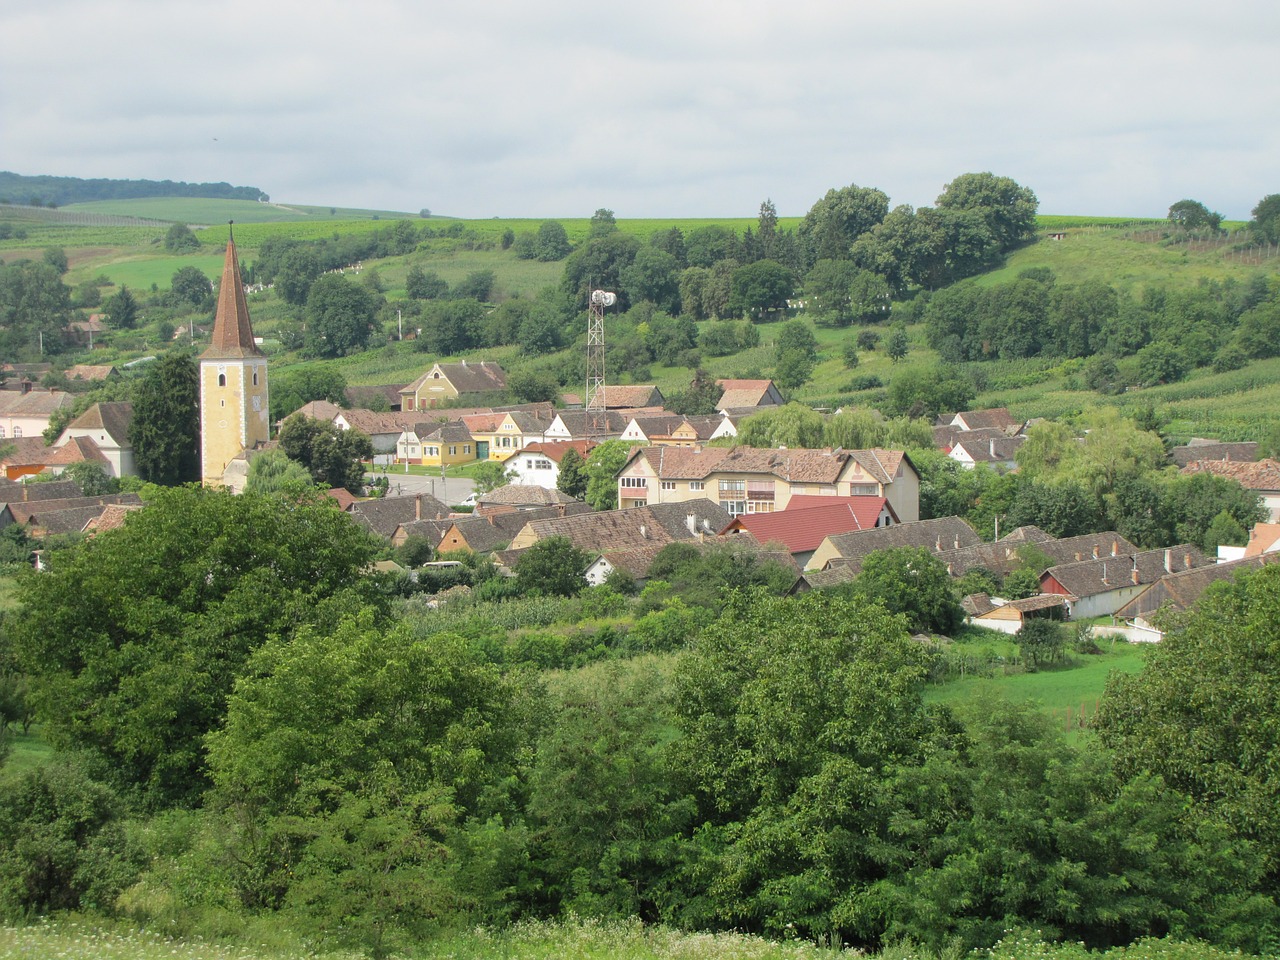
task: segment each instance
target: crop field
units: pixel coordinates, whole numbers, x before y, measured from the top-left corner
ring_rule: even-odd
[[[322,220],[330,222],[381,218],[391,220],[413,217],[417,214],[398,212],[293,205],[245,200],[175,197],[162,197],[128,200],[110,200],[71,204],[61,209],[65,212],[141,217],[150,219],[191,224],[225,224],[229,219],[239,223],[261,223]]]

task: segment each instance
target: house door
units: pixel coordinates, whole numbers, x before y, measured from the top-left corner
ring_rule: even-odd
[[[476,443],[476,458],[479,460],[487,460],[489,456],[489,442],[477,440]]]

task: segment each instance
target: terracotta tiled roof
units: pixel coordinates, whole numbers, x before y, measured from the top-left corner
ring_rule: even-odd
[[[132,404],[128,402],[101,402],[94,404],[78,417],[69,423],[67,429],[81,429],[102,430],[120,447],[128,446],[128,433],[132,418]]]
[[[23,466],[48,464],[50,457],[55,454],[56,448],[46,444],[42,436],[11,438],[0,442],[6,452],[0,458],[0,464],[8,466]],[[0,503],[5,498],[0,494]]]
[[[554,504],[580,502],[559,490],[530,484],[508,484],[477,496],[477,502],[481,504],[505,504],[519,506],[540,506]]]
[[[1167,608],[1171,612],[1180,612],[1189,609],[1212,583],[1233,578],[1243,572],[1251,571],[1280,561],[1280,553],[1271,553],[1234,561],[1207,565],[1167,573],[1154,582],[1148,589],[1118,609],[1114,615],[1119,619],[1149,618],[1159,610]]]
[[[604,407],[610,410],[643,408],[662,404],[664,400],[661,393],[655,385],[605,385],[602,390]]]
[[[1251,528],[1249,540],[1246,546],[1244,556],[1248,557],[1260,555],[1280,548],[1280,524],[1266,523],[1257,523]]]
[[[88,497],[80,497],[19,503],[10,502],[7,506],[15,522],[27,524],[36,534],[80,532],[91,518],[101,513],[106,506],[114,504],[141,504],[141,499],[137,494],[130,493]]]
[[[517,454],[539,454],[559,464],[568,450],[573,448],[584,461],[589,454],[598,444],[591,440],[573,440],[571,441],[539,441],[531,443],[522,448]]]
[[[722,379],[715,382],[721,387],[723,392],[717,404],[718,409],[754,408],[763,405],[768,396],[774,381],[766,379]]]
[[[378,435],[398,435],[413,424],[421,421],[423,414],[416,412],[402,412],[398,411],[378,412],[362,409],[340,410],[334,415],[335,419],[339,416],[352,428],[371,437]]]
[[[842,560],[856,572],[861,568],[862,560],[873,551],[901,547],[925,548],[936,554],[980,543],[979,535],[958,516],[911,522],[841,534],[828,538]]]
[[[228,239],[214,325],[210,346],[201,355],[201,360],[226,359],[238,359],[263,356],[255,343],[234,241]]]
[[[400,394],[404,384],[385,384],[383,385],[355,385],[347,386],[344,390],[344,396],[352,408],[369,409],[372,402],[376,399],[384,399],[389,406],[396,407],[402,402]]]
[[[397,546],[401,545],[408,537],[413,536],[422,537],[428,540],[434,548],[438,546],[442,537],[453,525],[456,519],[451,517],[439,519],[407,521],[398,525],[391,538],[393,543]]]
[[[71,479],[28,483],[0,479],[0,501],[11,504],[53,500],[73,499],[83,497],[83,492],[79,485]]]
[[[98,533],[122,527],[130,514],[143,508],[142,504],[113,504],[105,507],[101,513],[87,522],[82,529],[87,533]]]
[[[11,417],[47,417],[56,411],[73,406],[75,402],[75,396],[62,391],[33,390],[27,393],[21,393],[10,391],[0,391],[0,415]]]
[[[431,379],[435,379],[433,375],[437,370],[459,394],[495,392],[506,390],[506,373],[498,363],[487,361],[462,361],[454,363],[438,363],[409,385],[401,389],[401,394],[414,393]]]
[[[1181,544],[1174,547],[1056,565],[1043,573],[1041,579],[1042,585],[1050,576],[1075,599],[1089,597],[1136,585],[1153,583],[1169,572],[1207,566],[1212,563],[1195,545]]]
[[[90,437],[71,437],[59,448],[53,451],[51,455],[44,461],[46,465],[67,465],[72,463],[85,461],[94,463],[110,465],[110,460],[101,450],[96,442]]]
[[[961,419],[970,430],[981,428],[993,428],[1006,431],[1012,428],[1016,429],[1021,427],[1022,423],[1014,419],[1006,407],[959,412],[947,421],[953,423]]]
[[[1258,459],[1258,442],[1237,442],[1233,443],[1215,442],[1194,443],[1186,445],[1173,447],[1170,454],[1175,464],[1182,467],[1195,460],[1221,460],[1251,462]]]
[[[439,519],[450,515],[450,507],[427,493],[408,496],[392,497],[357,502],[349,508],[348,513],[361,524],[384,538],[390,538],[399,524],[418,519]]]
[[[659,504],[616,510],[595,512],[552,520],[539,520],[529,523],[529,529],[539,540],[555,536],[565,536],[579,549],[595,552],[642,547],[649,543],[666,543],[697,538],[701,534],[711,534],[727,525],[730,515],[720,507],[707,499],[696,499],[679,503]]]
[[[77,364],[68,368],[64,374],[68,380],[97,381],[105,380],[119,372],[114,365],[93,365]]]
[[[1191,474],[1205,472],[1235,480],[1247,489],[1258,491],[1280,491],[1280,461],[1273,459],[1266,459],[1254,462],[1225,461],[1217,460],[1193,460],[1181,469],[1182,474]]]
[[[344,511],[349,510],[351,506],[360,501],[354,494],[342,487],[328,489],[324,492],[330,498],[336,501],[340,509]]]
[[[796,509],[789,502],[787,510],[777,512],[743,515],[734,518],[726,529],[742,529],[748,531],[761,543],[779,542],[785,545],[791,554],[814,551],[826,537],[873,527],[886,502],[882,497],[857,498],[868,502],[860,512],[847,502]]]

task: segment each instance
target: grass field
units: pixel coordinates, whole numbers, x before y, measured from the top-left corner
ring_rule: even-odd
[[[993,698],[1035,703],[1061,722],[1067,731],[1079,731],[1081,717],[1093,714],[1112,672],[1139,673],[1144,665],[1149,646],[1106,640],[1099,643],[1101,654],[1070,654],[1065,665],[1029,673],[1018,671],[988,676],[970,676],[952,680],[928,688],[926,700],[953,704],[978,703]],[[979,659],[988,654],[1009,659],[1015,651],[1013,642],[997,637],[992,637],[971,645]]]

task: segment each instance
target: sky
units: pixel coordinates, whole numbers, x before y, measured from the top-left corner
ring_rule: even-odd
[[[0,169],[22,174],[212,182],[259,187],[275,202],[398,210],[466,217],[586,217],[603,206],[620,217],[754,217],[767,197],[782,216],[801,216],[829,189],[853,184],[884,190],[893,205],[929,206],[959,174],[989,170],[1036,192],[1042,214],[1161,217],[1176,200],[1192,198],[1232,219],[1245,219],[1261,197],[1280,191],[1280,7],[1274,0],[1068,0],[650,0],[623,4],[574,0],[254,0],[10,0],[0,13]]]

